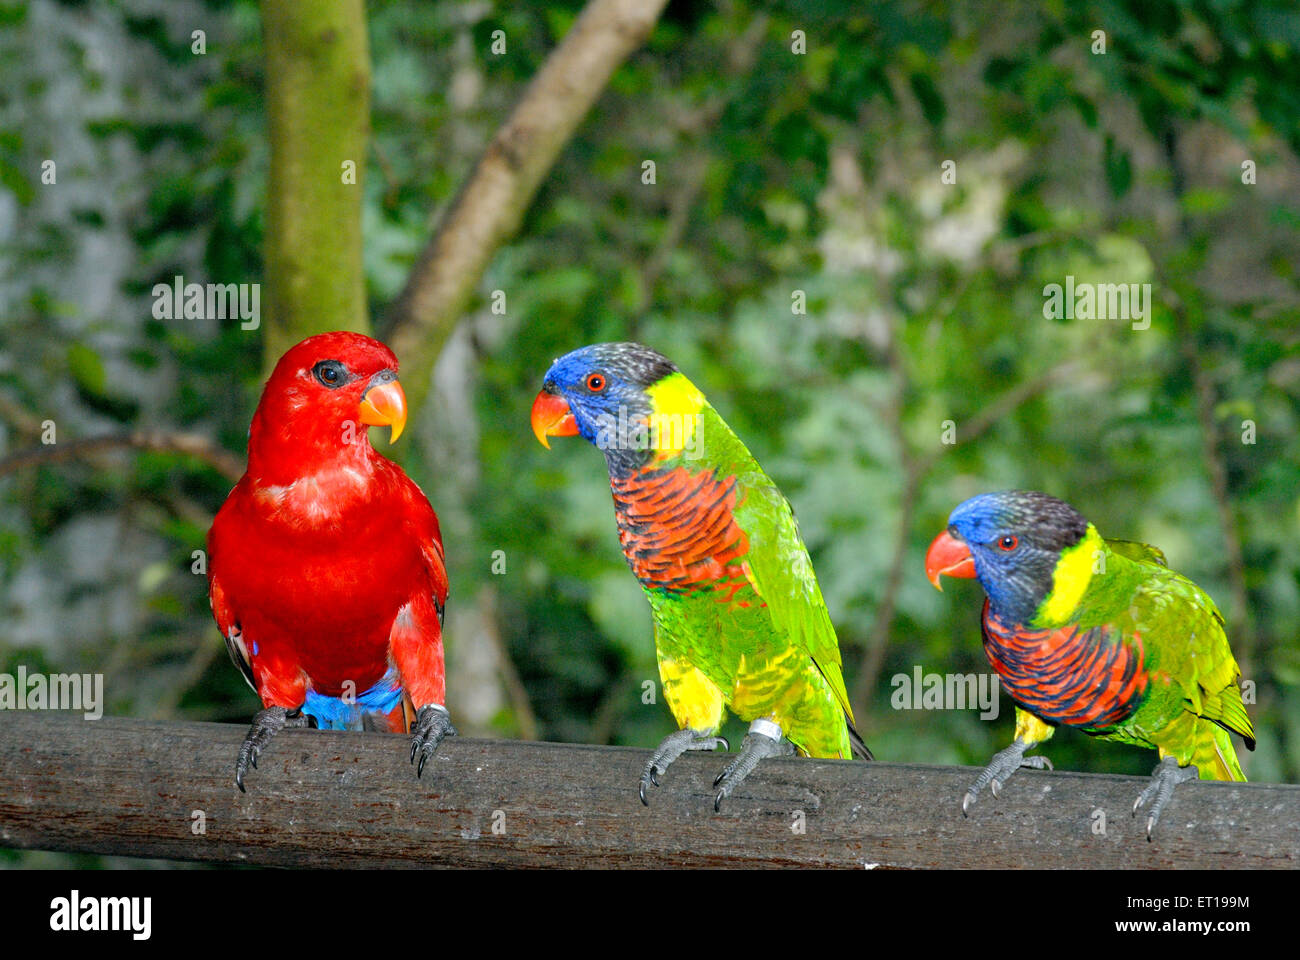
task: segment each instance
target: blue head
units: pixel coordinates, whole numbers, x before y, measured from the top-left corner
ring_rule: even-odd
[[[1025,624],[1031,623],[1056,584],[1057,572],[1064,554],[1080,544],[1089,531],[1089,522],[1069,504],[1043,493],[1030,491],[1007,491],[980,495],[963,502],[951,513],[947,530],[933,541],[926,557],[927,573],[937,587],[941,574],[962,577],[975,576],[988,595],[992,611],[1003,621]]]
[[[612,475],[624,474],[643,466],[651,456],[647,424],[656,410],[651,388],[678,372],[676,366],[661,354],[638,343],[597,343],[570,352],[553,363],[532,408],[532,426],[540,442],[547,446],[549,436],[580,435],[604,451]]]

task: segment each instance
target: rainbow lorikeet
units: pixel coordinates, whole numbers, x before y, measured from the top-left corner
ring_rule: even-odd
[[[406,423],[406,405],[393,353],[379,341],[354,333],[336,332],[310,337],[285,352],[269,378],[249,429],[247,470],[218,512],[208,537],[210,605],[232,658],[263,703],[238,754],[235,780],[241,791],[246,770],[280,728],[309,726],[338,729],[376,728],[412,732],[411,762],[420,754],[417,776],[444,736],[455,733],[446,710],[442,626],[448,584],[438,520],[423,492],[403,471],[371,447],[366,426],[390,426],[395,441]]]
[[[996,755],[963,799],[963,813],[990,783],[994,793],[1020,766],[1051,769],[1046,757],[1024,757],[1025,752],[1050,738],[1056,726],[1071,726],[1095,737],[1158,749],[1161,760],[1132,810],[1148,804],[1148,840],[1176,784],[1195,778],[1245,781],[1229,733],[1236,733],[1254,750],[1254,734],[1239,689],[1240,672],[1225,635],[1223,618],[1208,595],[1189,580],[1168,568],[1162,551],[1146,544],[1102,539],[1093,525],[1067,503],[1039,492],[999,492],[970,498],[952,512],[947,530],[933,540],[926,557],[926,575],[939,588],[941,575],[978,579],[987,594],[982,621],[985,653],[1018,708],[1015,741]]]
[[[741,752],[716,778],[715,810],[763,758],[794,753],[817,757],[871,756],[853,728],[836,636],[789,504],[742,443],[694,385],[665,356],[637,343],[587,345],[554,362],[532,407],[532,428],[544,446],[552,436],[580,435],[603,451],[608,469],[620,541],[627,561],[650,601],[663,694],[680,728],[663,740],[646,765],[640,780],[640,797],[684,751],[730,747],[718,734],[727,708],[751,724]]]

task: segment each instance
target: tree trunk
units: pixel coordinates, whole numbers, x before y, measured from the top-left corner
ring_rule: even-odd
[[[363,0],[265,0],[261,3],[266,61],[266,96],[271,152],[270,160],[266,262],[267,287],[264,344],[268,369],[290,345],[312,334],[337,328],[369,333],[362,259],[362,174],[366,160],[370,126],[370,68]]]

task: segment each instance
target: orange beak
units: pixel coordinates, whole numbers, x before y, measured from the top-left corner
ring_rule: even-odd
[[[360,422],[368,426],[391,426],[390,443],[395,442],[403,431],[407,418],[406,398],[399,382],[393,379],[370,387],[365,392],[359,407]]]
[[[531,409],[531,421],[533,432],[541,444],[549,449],[548,436],[573,436],[578,434],[578,425],[568,404],[561,396],[542,390],[537,396]]]
[[[960,578],[974,578],[976,574],[973,558],[967,545],[954,537],[945,530],[934,539],[928,549],[925,560],[926,575],[935,588],[942,591],[940,577],[944,575]]]

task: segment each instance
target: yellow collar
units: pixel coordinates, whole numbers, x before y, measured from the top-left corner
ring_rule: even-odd
[[[681,372],[675,372],[648,387],[646,391],[653,407],[649,419],[651,448],[655,451],[654,462],[659,463],[695,449],[699,415],[707,403],[703,395]]]
[[[1089,524],[1085,534],[1077,544],[1063,551],[1054,570],[1052,588],[1036,612],[1033,625],[1039,627],[1055,626],[1067,622],[1077,607],[1095,572],[1104,571],[1105,544],[1093,525]]]

